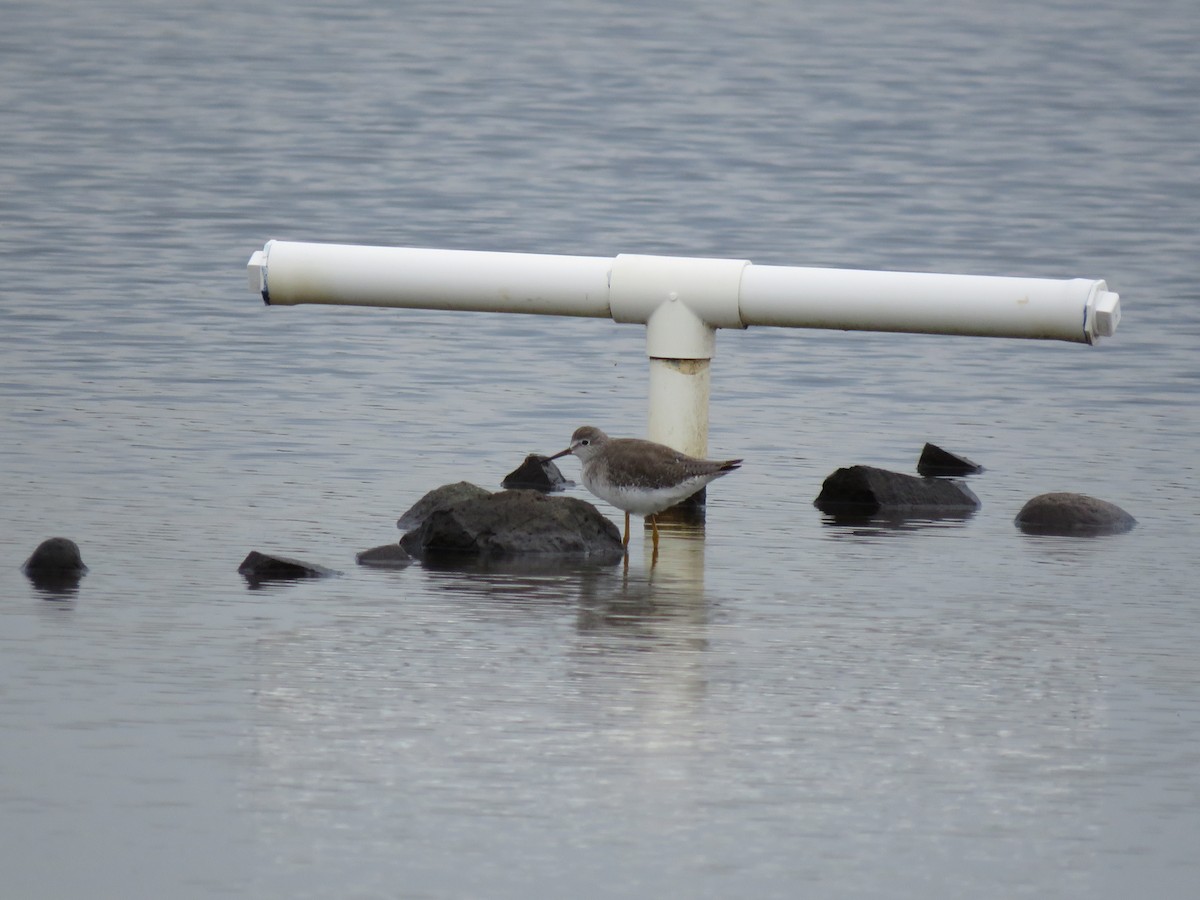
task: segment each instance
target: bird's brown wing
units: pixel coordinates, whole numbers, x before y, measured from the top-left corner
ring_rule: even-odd
[[[607,476],[615,482],[634,485],[652,484],[657,480],[656,473],[667,467],[675,471],[680,478],[699,476],[715,476],[726,473],[740,466],[742,460],[727,460],[723,461],[699,459],[654,442],[630,438],[610,439],[610,445],[622,445],[623,453],[605,455]]]

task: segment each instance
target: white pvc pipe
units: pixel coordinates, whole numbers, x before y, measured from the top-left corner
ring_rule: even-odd
[[[250,286],[270,305],[324,304],[599,317],[609,317],[608,282],[612,259],[606,258],[271,241],[249,261]]]
[[[1103,281],[1020,278],[751,265],[747,260],[620,255],[615,258],[418,249],[271,241],[248,264],[249,284],[269,305],[313,303],[598,317],[646,325],[647,354],[650,359],[650,438],[696,456],[705,456],[708,430],[709,361],[715,354],[715,329],[772,326],[1065,340],[1090,344],[1114,333],[1120,318],[1119,298]]]
[[[250,284],[270,304],[318,303],[599,317],[644,324],[656,318],[670,324],[648,329],[648,355],[668,358],[712,358],[714,329],[753,325],[1047,339],[1089,343],[1114,333],[1120,318],[1119,297],[1102,281],[999,277],[751,265],[748,261],[626,255],[614,258],[378,247],[272,241],[250,259]]]
[[[1117,295],[1108,292],[1105,283],[1080,279],[1069,280],[764,266],[748,266],[742,275],[740,307],[742,318],[747,324],[848,330],[861,330],[1065,340],[1092,343],[1097,336],[1111,335],[1119,309]],[[1108,319],[1096,322],[1097,300]]]
[[[665,359],[652,357],[650,361],[649,382],[648,439],[664,444],[689,455],[702,458],[706,456],[709,420],[710,378],[711,361],[707,359]]]

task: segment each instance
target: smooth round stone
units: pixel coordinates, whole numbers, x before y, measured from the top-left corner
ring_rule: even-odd
[[[1115,504],[1086,495],[1068,492],[1051,492],[1034,497],[1026,503],[1016,517],[1015,523],[1024,532],[1042,534],[1081,535],[1111,534],[1125,532],[1134,527],[1137,519]]]

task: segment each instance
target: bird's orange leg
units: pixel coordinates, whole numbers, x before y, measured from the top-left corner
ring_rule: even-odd
[[[625,513],[625,526],[623,540],[623,546],[627,548],[630,540],[630,514],[627,510]]]

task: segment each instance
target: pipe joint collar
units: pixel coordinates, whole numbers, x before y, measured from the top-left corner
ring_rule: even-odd
[[[609,299],[612,318],[618,322],[647,324],[663,305],[682,305],[708,328],[745,328],[739,309],[742,272],[750,264],[748,260],[670,257],[628,254],[620,254],[614,260],[610,276]]]

